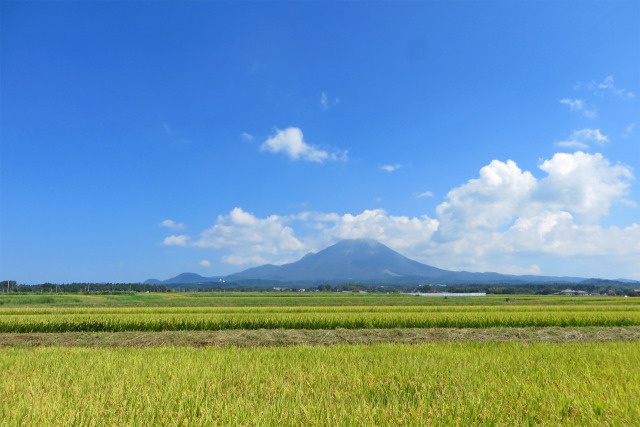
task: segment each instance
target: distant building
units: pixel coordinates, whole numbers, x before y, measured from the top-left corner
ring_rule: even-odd
[[[486,296],[486,292],[463,293],[440,292],[434,292],[430,291],[426,293],[415,292],[405,293],[401,293],[402,295],[425,296],[466,296],[477,297]]]
[[[577,290],[567,289],[564,290],[558,293],[559,295],[568,296],[590,296],[589,292]]]

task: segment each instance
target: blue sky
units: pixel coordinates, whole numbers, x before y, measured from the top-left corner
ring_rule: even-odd
[[[152,277],[164,279],[189,270],[207,276],[232,273],[261,263],[287,263],[345,238],[372,237],[409,257],[445,269],[640,279],[640,4],[636,1],[361,2],[1,2],[0,279],[26,283],[59,282],[137,282]]]

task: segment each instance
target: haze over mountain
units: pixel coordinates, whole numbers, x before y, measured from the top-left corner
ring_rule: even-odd
[[[559,282],[576,283],[586,279],[577,277],[527,276],[506,275],[497,273],[479,273],[446,270],[420,263],[404,256],[375,240],[359,239],[346,239],[316,253],[310,253],[295,262],[278,266],[269,264],[252,268],[223,277],[205,277],[192,273],[185,273],[165,281],[151,279],[146,282],[152,284],[200,283],[225,280],[230,282],[249,280],[274,280],[284,282],[299,282],[303,281],[335,283],[339,282],[378,283],[382,282],[397,283],[425,280],[423,281],[450,283],[483,283],[498,282],[508,284]]]

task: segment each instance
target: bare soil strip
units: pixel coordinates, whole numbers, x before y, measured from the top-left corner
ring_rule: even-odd
[[[392,343],[416,344],[429,342],[464,341],[579,342],[626,341],[640,341],[640,325],[627,327],[600,327],[566,328],[562,327],[530,328],[457,329],[451,328],[413,329],[354,329],[318,330],[266,330],[178,331],[152,332],[107,332],[93,333],[89,332],[0,334],[0,347],[31,347],[50,346],[73,347],[129,347],[133,348],[179,346],[189,347],[222,346],[254,347],[269,346],[316,345]]]

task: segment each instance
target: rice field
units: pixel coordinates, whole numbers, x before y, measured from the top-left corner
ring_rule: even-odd
[[[91,332],[213,330],[243,329],[363,329],[416,328],[483,328],[506,327],[541,327],[636,326],[640,325],[640,311],[549,311],[540,309],[535,311],[434,311],[408,312],[387,311],[331,312],[289,312],[219,313],[152,313],[46,314],[0,314],[0,332],[20,333],[35,332]]]
[[[34,295],[0,295],[0,402],[0,425],[514,425],[640,425],[640,298],[500,297],[448,299],[389,295],[297,295],[293,294],[169,295],[54,295],[50,301]]]
[[[4,374],[0,387],[0,417],[5,425],[468,425],[638,425],[640,421],[640,344],[636,342],[574,344],[470,343],[436,343],[417,345],[384,344],[319,347],[219,348],[85,349],[41,348],[34,350],[7,349],[0,358],[0,368]]]

